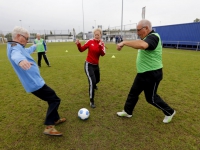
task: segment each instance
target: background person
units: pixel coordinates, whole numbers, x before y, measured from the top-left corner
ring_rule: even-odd
[[[104,44],[101,39],[102,34],[102,30],[100,29],[95,29],[93,33],[94,33],[94,39],[89,40],[82,46],[78,39],[77,38],[76,42],[75,42],[77,46],[79,51],[82,52],[88,49],[88,54],[85,63],[85,67],[84,65],[85,72],[88,78],[89,86],[90,107],[95,108],[94,99],[94,94],[95,94],[94,90],[97,89],[97,83],[99,83],[100,79],[99,59],[100,56],[104,56],[105,54],[105,48]]]
[[[7,44],[7,55],[10,62],[13,68],[22,84],[26,91],[31,93],[48,103],[48,109],[46,114],[46,118],[44,124],[46,125],[45,129],[43,133],[45,134],[59,136],[57,135],[62,135],[62,133],[56,130],[54,126],[58,124],[62,123],[66,121],[65,117],[61,119],[58,113],[58,109],[60,104],[60,98],[56,95],[55,91],[46,85],[45,82],[41,76],[37,65],[33,58],[29,55],[36,50],[36,45],[34,45],[28,48],[25,48],[26,45],[28,41],[29,36],[30,36],[29,32],[25,29],[21,27],[15,27],[13,31],[12,32],[12,40],[14,41],[9,41]]]
[[[34,40],[34,44],[37,44],[38,60],[38,66],[41,67],[41,63],[42,57],[42,55],[47,65],[50,67],[50,64],[46,55],[47,49],[46,43],[45,43],[44,39],[41,38],[39,33],[36,34],[36,39]]]
[[[161,80],[162,80],[163,76],[162,67],[163,69],[162,58],[162,49],[161,40],[159,34],[153,31],[152,28],[151,22],[147,20],[142,20],[138,23],[137,28],[137,33],[141,40],[129,41],[124,41],[118,44],[117,46],[117,50],[121,50],[124,46],[128,46],[137,49],[139,49],[138,52],[136,63],[137,69],[137,74],[134,81],[129,93],[125,104],[124,109],[122,112],[117,112],[118,117],[119,116],[126,117],[132,117],[132,113],[135,106],[138,101],[139,96],[142,91],[144,91],[145,97],[148,103],[149,103],[161,110],[162,110],[165,115],[163,122],[165,123],[169,123],[172,119],[176,112],[175,110],[171,108],[168,104],[163,101],[161,97],[157,94],[157,89]]]

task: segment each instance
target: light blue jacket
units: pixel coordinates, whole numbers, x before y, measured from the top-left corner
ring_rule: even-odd
[[[30,54],[36,50],[36,45],[34,45],[28,48],[26,48],[22,45],[16,42],[8,42],[7,45],[7,55],[14,69],[22,84],[26,92],[33,92],[39,89],[44,86],[45,82],[41,76],[40,73],[38,66]],[[20,61],[23,61],[21,60],[26,60],[32,63],[30,69],[26,70],[22,69],[19,65]]]

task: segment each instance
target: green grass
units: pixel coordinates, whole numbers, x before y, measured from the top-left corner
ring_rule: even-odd
[[[40,71],[42,76],[48,85],[53,88],[62,100],[59,110],[60,116],[67,118],[67,122],[56,128],[65,134],[61,137],[54,137],[43,135],[44,126],[43,124],[47,107],[46,103],[31,94],[27,94],[24,90],[9,62],[6,55],[6,45],[0,45],[0,103],[0,149],[26,150],[30,149],[39,150],[51,150],[55,149],[64,150],[200,150],[200,106],[199,102],[200,98],[200,66],[199,62],[200,58],[200,53],[195,51],[170,49],[163,49],[164,78],[160,84],[158,94],[173,108],[178,111],[171,123],[167,124],[162,123],[164,115],[161,111],[147,103],[142,92],[140,99],[136,107],[132,118],[121,118],[116,116],[116,112],[122,110],[128,93],[136,73],[135,63],[137,52],[136,50],[126,47],[121,51],[117,51],[114,44],[107,44],[108,49],[106,55],[100,58],[101,81],[98,85],[99,90],[95,94],[96,109],[89,108],[88,83],[84,70],[84,62],[88,51],[81,53],[78,51],[74,43],[48,43],[48,51],[47,56],[51,63],[52,67],[47,67],[43,59]],[[90,110],[90,118],[86,121],[80,120],[77,116],[78,110],[84,107]],[[37,54],[31,54],[36,61],[37,59]],[[110,58],[113,54],[117,58]]]

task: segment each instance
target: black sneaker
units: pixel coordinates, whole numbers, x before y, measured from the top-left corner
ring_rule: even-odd
[[[90,106],[91,108],[95,108],[96,107],[94,103],[95,102],[90,102]]]
[[[98,87],[96,85],[94,89],[97,90],[98,90]]]

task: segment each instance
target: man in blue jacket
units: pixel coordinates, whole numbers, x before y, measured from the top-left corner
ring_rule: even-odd
[[[56,95],[55,91],[46,85],[44,79],[41,77],[38,66],[30,54],[36,50],[36,45],[34,45],[28,48],[25,48],[26,45],[28,41],[30,35],[28,31],[25,29],[21,27],[15,27],[12,33],[12,39],[13,41],[8,42],[7,45],[7,55],[10,62],[23,86],[26,91],[31,93],[43,100],[47,102],[49,107],[48,108],[45,121],[44,125],[45,124],[46,125],[45,129],[43,133],[48,135],[52,135],[59,136],[63,134],[55,129],[55,125],[65,122],[67,120],[64,118],[60,118],[59,113],[58,115],[58,110],[60,103],[60,98]]]

